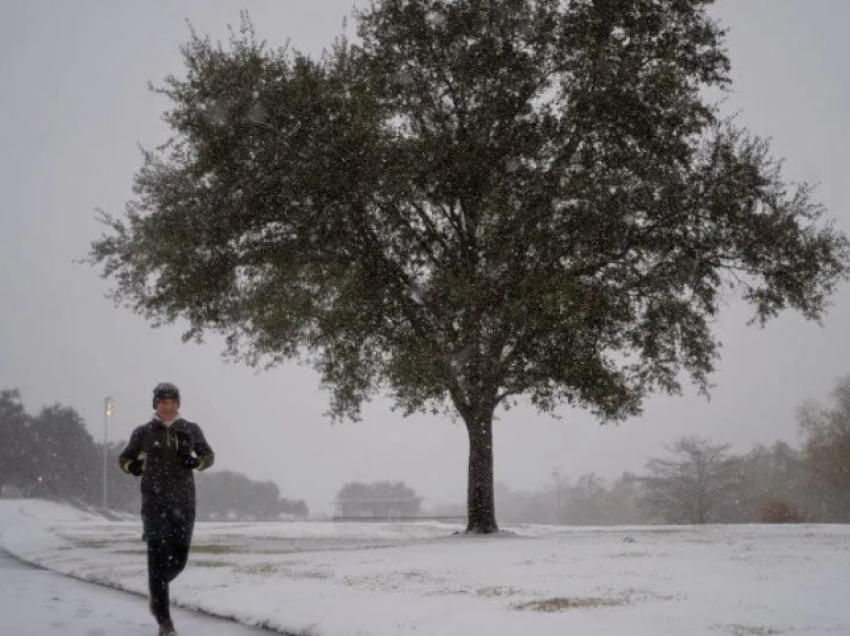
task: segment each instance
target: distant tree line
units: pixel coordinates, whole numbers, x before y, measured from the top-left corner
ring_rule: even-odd
[[[555,470],[551,485],[537,492],[515,491],[500,482],[495,489],[496,503],[500,518],[509,523],[547,523],[595,525],[790,522],[850,523],[850,375],[836,382],[830,405],[811,401],[799,408],[798,417],[802,443],[798,449],[781,440],[770,446],[757,445],[744,455],[731,454],[729,446],[698,437],[682,437],[668,447],[666,456],[648,459],[642,474],[626,473],[613,480],[606,480],[593,473],[572,480],[563,478]]]
[[[36,416],[26,412],[18,389],[0,389],[0,497],[11,495],[67,501],[99,508],[103,503],[104,445],[94,441],[83,420],[73,408],[57,404],[43,408]],[[282,498],[277,485],[272,482],[254,481],[241,474],[224,469],[197,475],[198,518],[205,520],[266,520],[309,516],[305,502]],[[127,441],[120,441],[106,445],[107,506],[110,510],[136,512],[140,509],[139,482],[120,471],[117,458]]]
[[[19,391],[5,389],[0,392],[0,493],[16,490],[27,497],[66,498],[78,498],[95,503],[102,493],[102,447],[96,444],[86,429],[84,422],[75,410],[58,404],[44,408],[35,416],[27,413],[22,403]]]
[[[227,470],[216,470],[197,475],[196,483],[199,503],[198,516],[199,520],[269,520],[285,518],[306,518],[310,513],[304,500],[293,501],[281,497],[278,486],[272,481],[259,482],[251,480],[239,473]]]
[[[741,456],[730,453],[730,446],[699,437],[682,437],[669,446],[664,457],[649,458],[641,474],[625,473],[611,481],[592,473],[571,480],[554,471],[552,484],[536,492],[516,491],[498,482],[494,491],[500,517],[508,523],[544,523],[598,525],[738,523],[804,521],[830,523],[850,523],[850,375],[838,381],[827,404],[809,401],[797,411],[802,443],[798,449],[781,440],[769,446],[757,445]],[[75,409],[60,404],[44,407],[36,416],[26,412],[18,390],[0,390],[0,494],[76,501],[92,506],[101,506],[104,446],[95,442]],[[306,503],[282,498],[276,483],[254,481],[234,471],[218,470],[198,475],[199,520],[262,520],[308,517]],[[422,498],[404,482],[381,481],[372,483],[348,482],[339,490],[335,503],[337,516],[369,518],[422,516]],[[107,445],[108,508],[136,513],[140,506],[138,481],[121,473],[116,462],[124,441]],[[432,508],[429,515],[454,515],[466,513],[463,505]]]
[[[626,472],[616,479],[607,480],[593,473],[583,475],[574,480],[556,477],[548,487],[535,492],[515,491],[501,483],[497,484],[496,497],[500,518],[512,523],[548,523],[574,525],[611,525],[745,523],[803,521],[839,521],[845,513],[838,509],[820,506],[812,483],[812,472],[801,451],[779,441],[770,447],[756,446],[749,453],[739,456],[730,455],[727,447],[699,437],[683,437],[668,447],[668,457],[649,459],[642,474]]]

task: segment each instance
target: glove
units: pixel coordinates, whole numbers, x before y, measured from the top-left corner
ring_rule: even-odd
[[[144,466],[142,459],[133,459],[127,463],[127,470],[130,474],[138,477],[142,475]]]
[[[182,462],[185,467],[191,469],[196,469],[201,464],[201,460],[196,457],[192,455],[187,455],[182,456]]]
[[[200,460],[192,454],[192,447],[190,438],[185,434],[175,431],[174,434],[176,445],[178,455],[183,466],[190,469],[195,469],[201,464]]]

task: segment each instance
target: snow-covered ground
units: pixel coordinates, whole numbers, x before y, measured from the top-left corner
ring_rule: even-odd
[[[498,536],[477,537],[452,534],[460,527],[428,522],[410,523],[198,523],[189,567],[173,585],[172,596],[176,605],[304,636],[561,636],[565,635],[692,636],[846,635],[850,633],[850,526],[830,525],[574,528],[527,526],[508,528]],[[20,558],[58,572],[142,595],[146,588],[144,547],[139,521],[110,522],[66,506],[35,500],[0,500],[0,545]],[[138,599],[136,612],[145,617],[145,600]]]

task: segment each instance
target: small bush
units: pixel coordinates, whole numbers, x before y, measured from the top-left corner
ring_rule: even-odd
[[[759,516],[761,523],[798,523],[804,521],[804,515],[798,510],[794,508],[785,501],[769,501],[762,505]]]

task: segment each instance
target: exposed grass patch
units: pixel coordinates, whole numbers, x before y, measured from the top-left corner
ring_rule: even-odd
[[[106,548],[114,544],[113,542],[104,540],[86,539],[78,538],[71,539],[77,547],[100,549]]]
[[[231,546],[226,545],[208,544],[204,545],[204,544],[197,545],[193,544],[191,547],[191,553],[218,554],[225,554],[237,552],[237,550]]]
[[[579,597],[573,598],[556,597],[540,600],[514,604],[511,608],[522,611],[555,612],[576,609],[589,609],[620,606],[628,603],[625,599],[620,599],[597,597]]]
[[[471,590],[464,588],[451,588],[446,587],[438,589],[424,592],[424,596],[437,596],[460,595],[467,595],[471,594]]]
[[[660,594],[648,589],[636,588],[628,588],[619,592],[616,596],[621,599],[623,603],[631,603],[647,601],[666,601],[681,600],[683,597],[679,595]]]
[[[238,572],[249,575],[274,576],[278,576],[289,579],[298,580],[328,580],[333,578],[332,574],[313,569],[308,569],[300,570],[294,569],[285,564],[260,563],[235,568]]]
[[[492,586],[476,589],[474,593],[478,596],[489,598],[495,598],[513,596],[523,592],[520,589],[511,587],[501,586]]]
[[[279,572],[279,567],[273,564],[267,563],[261,563],[252,565],[237,567],[236,569],[240,572],[247,574],[274,574]]]
[[[333,577],[328,573],[315,570],[303,570],[299,571],[287,570],[283,573],[288,577],[298,579],[327,580]]]
[[[362,587],[367,588],[373,591],[398,591],[399,587],[398,583],[393,582],[391,576],[377,574],[375,575],[352,575],[343,577],[341,582],[345,585],[351,587]]]
[[[396,571],[394,574],[399,577],[406,580],[418,581],[422,581],[426,579],[426,574],[421,571],[415,570]]]
[[[722,627],[722,628],[735,636],[780,636],[783,632],[779,629],[767,626],[752,626],[737,624],[731,624]]]
[[[231,545],[221,544],[206,544],[195,546],[193,543],[192,551],[204,552],[210,554],[218,554],[233,553],[263,555],[282,555],[297,554],[298,550],[294,548],[265,548],[253,546],[249,549],[235,547]]]
[[[213,568],[226,567],[233,567],[233,564],[228,562],[222,561],[218,561],[207,559],[202,559],[198,560],[192,560],[191,565],[197,567]]]

